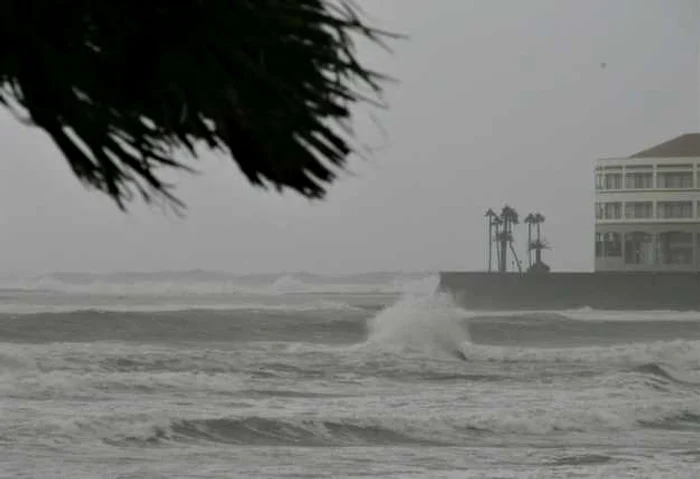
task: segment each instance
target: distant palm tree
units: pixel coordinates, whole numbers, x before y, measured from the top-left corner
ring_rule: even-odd
[[[517,225],[519,222],[519,217],[517,211],[508,205],[505,205],[501,211],[500,216],[503,226],[498,238],[501,252],[499,268],[499,272],[506,272],[507,268],[507,250],[509,246],[514,255],[519,268],[520,270],[520,265],[512,245],[513,239],[513,225]]]
[[[494,235],[494,239],[493,241],[497,244],[499,244],[500,238],[502,233],[500,228],[503,226],[503,222],[499,216],[497,216],[493,219]],[[502,262],[501,258],[502,254],[500,247],[496,247],[496,258],[498,267],[500,272]]]
[[[532,242],[532,227],[535,221],[535,216],[533,213],[529,213],[524,220],[528,227],[528,240],[527,244],[530,245]],[[532,267],[532,249],[528,247],[528,267]]]
[[[488,272],[492,271],[493,234],[494,223],[494,219],[497,219],[497,214],[492,210],[494,209],[489,208],[485,215],[488,219],[488,237],[489,237],[488,241],[489,245],[488,262]]]
[[[513,256],[516,267],[517,266],[519,273],[523,274],[522,273],[522,266],[516,251],[514,247],[514,235],[513,231],[515,225],[519,224],[519,220],[517,212],[513,208],[509,229],[510,227],[509,247]]]
[[[542,250],[551,248],[547,241],[543,239],[536,239],[529,244],[529,250],[534,250],[537,256],[536,261],[529,269],[529,271],[534,272],[547,272],[550,270],[549,266],[545,264],[542,260],[541,255]]]
[[[530,249],[534,250],[543,249],[541,250],[547,249],[551,249],[551,247],[546,239],[534,239],[530,244]]]
[[[545,217],[540,213],[536,213],[532,216],[534,216],[534,220],[533,221],[536,226],[537,235],[537,239],[540,239],[540,235],[541,233],[540,229],[540,225],[545,222]]]
[[[536,241],[530,243],[530,247],[534,245],[537,247],[531,248],[535,250],[536,257],[535,260],[535,264],[542,263],[542,249],[548,248],[548,247],[541,237],[541,224],[545,222],[545,217],[540,213],[535,213],[534,215],[533,222],[536,227]]]

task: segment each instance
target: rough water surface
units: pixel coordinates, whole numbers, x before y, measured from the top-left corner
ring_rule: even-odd
[[[162,478],[423,477],[428,478],[697,477],[700,470],[700,313],[663,311],[471,312],[434,293],[438,281],[434,276],[385,274],[330,278],[309,275],[242,277],[193,272],[155,275],[56,275],[6,284],[0,295],[0,478]]]

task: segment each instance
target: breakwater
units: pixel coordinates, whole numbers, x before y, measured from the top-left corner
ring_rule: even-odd
[[[535,274],[471,272],[441,272],[438,289],[451,295],[462,306],[471,310],[561,310],[589,307],[596,309],[627,310],[700,310],[700,273],[688,272],[570,272]]]

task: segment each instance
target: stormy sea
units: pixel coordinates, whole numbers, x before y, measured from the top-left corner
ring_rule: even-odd
[[[700,470],[700,312],[517,311],[477,312],[455,306],[449,297],[437,293],[437,275],[383,273],[337,277],[302,274],[242,276],[195,271],[174,273],[93,275],[57,274],[4,281],[0,295],[0,478],[236,478],[367,477],[402,478],[697,477]]]

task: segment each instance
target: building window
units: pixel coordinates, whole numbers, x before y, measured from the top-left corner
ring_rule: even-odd
[[[653,235],[643,232],[625,233],[625,264],[644,265],[654,265],[654,254]]]
[[[653,172],[635,172],[631,173],[627,172],[625,176],[625,188],[630,189],[649,189],[653,188]]]
[[[622,202],[611,202],[609,203],[596,203],[596,219],[600,219],[613,220],[622,218]]]
[[[639,219],[652,218],[653,214],[653,202],[626,202],[625,205],[625,218],[630,219]]]
[[[606,173],[604,176],[604,189],[610,190],[621,189],[622,187],[622,173]]]
[[[658,202],[657,207],[657,217],[663,219],[683,219],[692,218],[693,214],[692,207],[692,202],[688,201],[681,201],[679,202]]]
[[[595,247],[596,257],[622,257],[622,249],[621,234],[614,232],[609,233],[596,233],[596,243]]]
[[[693,265],[693,234],[688,232],[672,231],[659,234],[658,249],[658,255],[659,263],[663,265]]]
[[[693,188],[693,176],[692,172],[657,172],[657,188],[676,189],[684,189]]]
[[[596,181],[595,186],[596,190],[603,190],[604,188],[604,175],[601,173],[596,173],[595,178]]]

